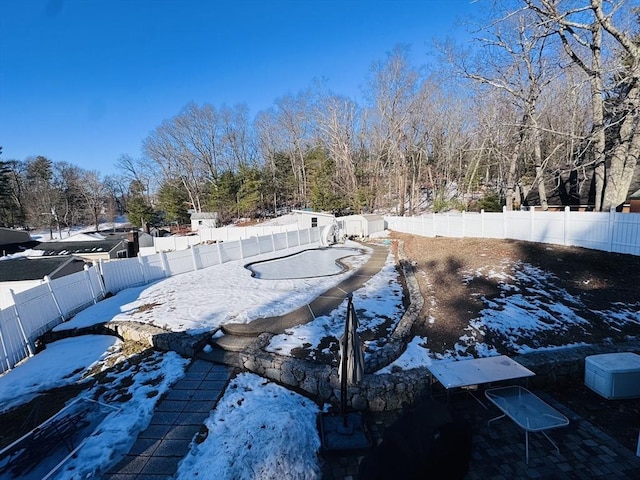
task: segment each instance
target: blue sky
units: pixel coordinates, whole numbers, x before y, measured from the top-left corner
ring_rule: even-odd
[[[117,173],[113,164],[122,153],[140,158],[142,140],[165,119],[174,116],[189,102],[233,105],[246,102],[252,114],[272,106],[275,98],[307,88],[314,79],[325,78],[333,91],[357,99],[371,63],[380,59],[398,43],[410,44],[416,64],[427,63],[430,40],[454,34],[460,17],[477,13],[479,5],[469,0],[53,0],[1,0],[0,5],[0,143],[3,147],[2,160],[21,159],[41,154],[55,161],[64,161],[105,174]]]

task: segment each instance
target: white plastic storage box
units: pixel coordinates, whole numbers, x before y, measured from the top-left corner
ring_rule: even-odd
[[[620,399],[640,397],[640,355],[629,352],[602,354],[585,357],[585,385],[606,399]]]

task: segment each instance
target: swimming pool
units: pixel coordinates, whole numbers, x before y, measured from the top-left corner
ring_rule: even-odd
[[[308,278],[335,275],[347,271],[349,267],[339,260],[348,256],[363,255],[363,251],[355,248],[343,247],[330,247],[305,250],[291,255],[263,261],[256,262],[245,265],[252,273],[255,278],[264,279],[285,279]]]

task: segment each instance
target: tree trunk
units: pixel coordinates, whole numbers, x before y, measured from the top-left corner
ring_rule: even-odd
[[[637,83],[631,90],[627,98],[628,104],[632,105],[620,127],[619,143],[613,151],[611,156],[610,165],[607,171],[606,184],[602,209],[607,210],[617,207],[626,200],[640,153],[640,127],[637,112],[640,107],[640,87]]]

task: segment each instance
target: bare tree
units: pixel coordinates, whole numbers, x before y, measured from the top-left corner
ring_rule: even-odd
[[[510,96],[517,115],[513,141],[509,148],[509,158],[506,171],[506,205],[508,210],[512,210],[516,188],[520,176],[526,168],[522,163],[526,153],[526,145],[530,144],[532,148],[535,168],[535,179],[542,207],[547,208],[538,107],[538,102],[546,86],[554,75],[547,53],[549,32],[545,25],[538,22],[536,17],[525,9],[503,12],[480,31],[487,35],[477,39],[482,49],[481,56],[474,62],[470,63],[467,56],[460,55],[453,51],[449,52],[449,59],[459,68],[462,75],[489,87],[500,90]]]
[[[563,48],[570,59],[583,70],[589,79],[591,90],[591,104],[592,126],[590,137],[593,147],[593,160],[595,179],[596,210],[607,210],[622,203],[626,197],[640,151],[640,127],[638,123],[640,100],[640,45],[635,41],[630,27],[622,28],[621,23],[631,17],[632,6],[623,0],[579,0],[562,2],[558,0],[523,0],[524,4],[539,16],[541,21],[552,27],[562,42]],[[624,112],[615,128],[616,134],[607,140],[607,129],[611,130],[613,126],[606,123],[605,99],[607,91],[607,81],[619,83],[622,79],[629,87],[624,94]],[[606,60],[618,60],[614,70],[619,74],[607,79],[607,71],[611,71],[611,66],[606,66]],[[615,56],[609,53],[616,49],[623,54]]]
[[[276,107],[273,118],[280,130],[281,142],[282,147],[289,157],[297,191],[294,202],[299,205],[306,205],[308,201],[308,187],[307,154],[312,148],[313,130],[311,122],[311,90],[307,89],[294,96],[290,94],[284,96],[276,100]]]
[[[105,203],[107,195],[107,188],[98,171],[89,171],[82,174],[82,179],[80,193],[84,201],[85,207],[89,213],[96,232],[99,231],[100,220],[105,208]]]
[[[321,96],[314,115],[320,140],[335,163],[335,170],[333,182],[333,186],[339,195],[350,200],[349,203],[360,212],[363,205],[359,205],[357,193],[360,187],[358,181],[356,169],[358,129],[359,125],[359,109],[355,102],[347,98],[327,92]]]
[[[389,174],[386,193],[389,200],[393,198],[397,199],[397,211],[400,216],[405,214],[407,195],[411,183],[409,153],[413,149],[408,141],[411,116],[415,111],[421,79],[420,73],[411,64],[409,58],[409,46],[399,45],[389,52],[384,61],[375,62],[371,68],[367,93],[371,112],[369,116],[372,147],[377,160],[385,173]]]

